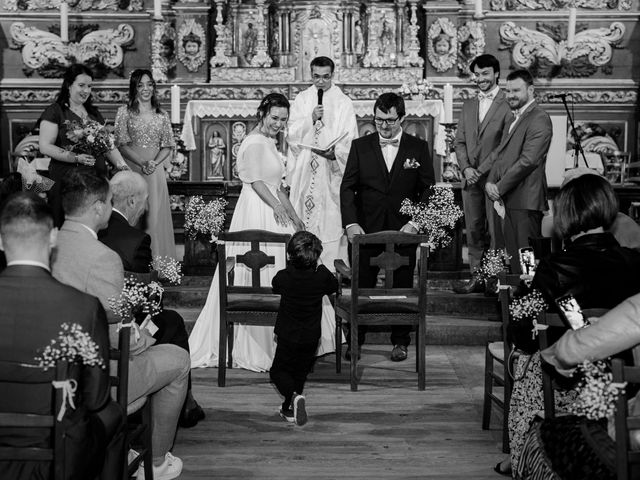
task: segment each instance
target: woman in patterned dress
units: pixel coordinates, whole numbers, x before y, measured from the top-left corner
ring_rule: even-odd
[[[131,74],[129,89],[129,103],[119,108],[116,116],[115,125],[116,142],[126,161],[132,170],[142,174],[147,182],[149,191],[149,206],[146,217],[146,231],[152,238],[151,248],[153,256],[167,256],[175,258],[176,252],[168,191],[164,166],[173,153],[175,142],[168,114],[160,108],[156,95],[156,86],[150,70],[138,69]]]

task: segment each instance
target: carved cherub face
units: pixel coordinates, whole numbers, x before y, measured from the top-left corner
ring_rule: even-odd
[[[448,37],[444,35],[440,35],[435,39],[434,44],[434,50],[436,54],[440,55],[444,55],[448,53],[450,48],[450,43]]]
[[[185,53],[188,55],[195,55],[199,52],[200,48],[200,44],[194,41],[187,41],[184,46]]]

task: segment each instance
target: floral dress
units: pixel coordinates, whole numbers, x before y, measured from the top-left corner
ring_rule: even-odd
[[[153,160],[162,148],[174,148],[175,142],[169,118],[166,113],[154,113],[150,115],[139,115],[128,110],[127,106],[123,106],[118,109],[115,122],[115,128],[116,142],[118,146],[126,145],[133,149],[142,162]],[[131,169],[143,175],[148,185],[149,192],[148,209],[146,216],[146,231],[151,237],[152,256],[168,256],[172,258],[176,258],[176,251],[168,190],[165,172],[166,159],[151,175],[144,174],[138,166],[129,161],[127,163]]]

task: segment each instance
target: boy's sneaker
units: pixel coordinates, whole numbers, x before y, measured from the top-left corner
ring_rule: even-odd
[[[290,423],[294,423],[295,419],[294,418],[294,411],[291,409],[284,410],[280,407],[279,413],[280,417]]]
[[[176,478],[181,475],[183,464],[182,460],[177,457],[175,457],[169,452],[167,452],[164,461],[161,465],[152,467],[154,480],[168,480]],[[144,466],[142,463],[137,472],[137,480],[144,480]]]
[[[295,395],[293,399],[293,414],[296,425],[301,426],[307,423],[308,418],[306,412],[305,397],[301,395]]]

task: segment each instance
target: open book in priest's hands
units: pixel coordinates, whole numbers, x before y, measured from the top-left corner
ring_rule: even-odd
[[[310,145],[303,143],[298,143],[297,146],[301,148],[305,148],[322,152],[326,152],[334,148],[337,143],[347,136],[348,132],[347,130],[340,135],[324,146],[318,145]]]

